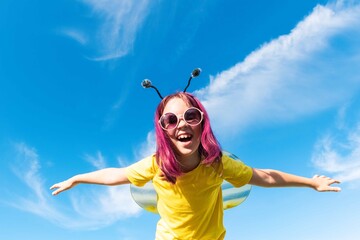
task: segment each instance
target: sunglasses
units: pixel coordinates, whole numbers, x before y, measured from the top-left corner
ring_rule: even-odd
[[[171,130],[175,129],[178,125],[181,117],[188,125],[192,126],[196,126],[200,124],[202,122],[203,118],[203,112],[198,109],[199,108],[192,107],[190,108],[189,108],[184,112],[182,116],[178,116],[173,113],[167,113],[163,114],[159,120],[159,123],[162,129],[167,130]]]

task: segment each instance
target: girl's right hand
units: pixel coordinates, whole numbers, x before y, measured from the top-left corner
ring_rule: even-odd
[[[57,189],[51,193],[53,194],[51,195],[56,195],[75,186],[74,182],[70,179],[66,180],[62,182],[57,183],[50,187],[50,190]]]

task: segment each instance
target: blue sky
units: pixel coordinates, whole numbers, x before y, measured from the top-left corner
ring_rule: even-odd
[[[155,92],[143,89],[140,84],[145,77],[151,79],[164,95],[183,89],[193,68],[199,67],[203,70],[201,76],[193,80],[189,90],[198,96],[207,108],[211,118],[213,128],[223,148],[237,155],[250,166],[261,168],[273,168],[309,177],[315,174],[326,174],[341,180],[342,193],[318,193],[310,189],[267,189],[254,187],[248,199],[241,205],[224,213],[228,239],[268,240],[359,239],[360,156],[360,1],[267,1],[263,0],[223,1],[116,1],[112,0],[46,1],[19,1],[1,0],[0,5],[0,139],[0,239],[13,240],[27,239],[48,240],[98,239],[119,240],[153,239],[158,216],[140,209],[131,199],[128,186],[111,187],[82,185],[55,197],[51,196],[50,186],[73,175],[106,167],[126,166],[151,153],[154,148],[153,114],[159,100]]]

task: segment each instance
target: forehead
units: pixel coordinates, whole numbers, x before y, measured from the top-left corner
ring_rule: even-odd
[[[176,97],[169,100],[166,104],[164,108],[163,113],[166,113],[171,112],[177,114],[181,114],[191,106],[190,104],[186,102],[181,98]]]

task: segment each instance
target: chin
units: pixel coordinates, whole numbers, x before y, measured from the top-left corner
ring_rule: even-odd
[[[198,151],[197,150],[198,148],[191,149],[180,147],[176,150],[178,156],[181,157],[187,157],[191,156],[195,154],[197,154]]]
[[[179,151],[178,149],[178,155],[181,156],[185,157],[193,155],[196,151],[188,150],[190,151],[185,150]]]

